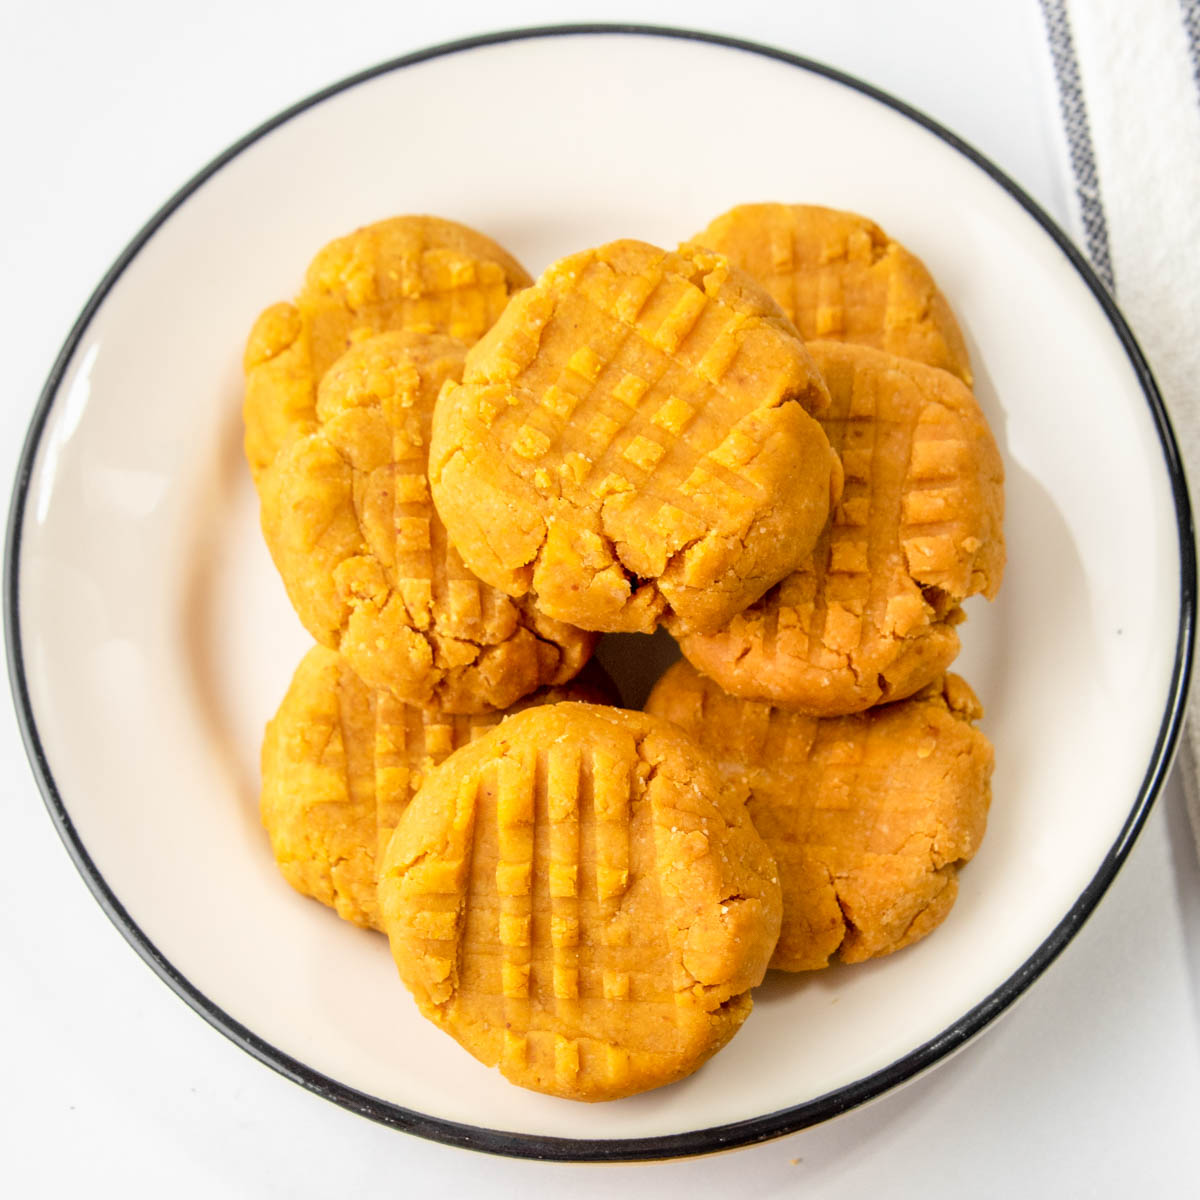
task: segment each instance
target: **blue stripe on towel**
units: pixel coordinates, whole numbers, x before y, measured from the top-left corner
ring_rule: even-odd
[[[1198,94],[1197,98],[1200,102],[1200,0],[1180,0],[1183,25],[1187,38],[1192,66],[1193,78],[1196,84]]]
[[[1097,273],[1111,292],[1115,291],[1106,220],[1101,198],[1088,120],[1065,0],[1040,0],[1059,92],[1060,105],[1085,236],[1087,253]],[[1197,0],[1183,0],[1187,20],[1187,8],[1197,9]]]

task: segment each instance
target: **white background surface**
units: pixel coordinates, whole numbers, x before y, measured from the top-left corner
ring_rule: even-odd
[[[14,1194],[292,1196],[381,1195],[435,1186],[442,1195],[523,1195],[539,1185],[586,1197],[622,1189],[636,1195],[947,1195],[969,1186],[975,1194],[1111,1195],[1134,1187],[1183,1195],[1194,1188],[1191,1143],[1200,1118],[1200,879],[1176,781],[1167,787],[1125,870],[1080,936],[1012,1014],[954,1059],[905,1089],[822,1127],[709,1161],[634,1167],[565,1167],[502,1161],[443,1148],[368,1124],[279,1079],[210,1029],[149,972],[97,908],[64,852],[39,799],[8,712],[0,722],[7,852],[0,882],[0,1065],[0,1149]],[[161,4],[8,6],[0,33],[0,115],[7,181],[0,195],[0,318],[7,369],[0,401],[0,474],[10,479],[26,422],[54,355],[95,282],[153,210],[203,163],[274,111],[347,73],[430,43],[496,27],[576,19],[623,19],[686,24],[778,44],[861,76],[929,112],[988,154],[1059,218],[1065,215],[1053,109],[1034,3],[921,3],[627,5],[595,10],[567,4],[456,5],[443,11],[380,3],[339,3],[333,15],[308,2],[275,7],[216,3],[176,12]],[[780,122],[780,153],[802,152],[803,128]]]

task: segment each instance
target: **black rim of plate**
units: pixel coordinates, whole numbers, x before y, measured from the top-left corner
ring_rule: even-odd
[[[539,27],[502,31],[437,45],[382,63],[326,88],[271,118],[222,153],[171,197],[130,242],[92,294],[57,357],[34,412],[18,465],[9,516],[4,566],[4,606],[9,676],[26,749],[51,817],[70,854],[101,907],[151,968],[200,1015],[257,1059],[324,1098],[382,1124],[453,1146],[524,1158],[566,1161],[640,1161],[706,1154],[764,1141],[825,1121],[877,1097],[935,1064],[974,1036],[1014,1002],[1062,951],[1100,900],[1132,846],[1167,775],[1182,723],[1193,652],[1196,582],[1194,530],[1183,466],[1165,408],[1144,356],[1114,302],[1077,249],[1041,208],[994,164],[937,122],[884,92],[845,73],[778,49],[718,34],[654,26],[598,23]],[[210,1001],[170,963],[142,931],[99,872],[75,830],[40,739],[27,683],[20,629],[19,576],[24,514],[39,444],[59,388],[81,338],[117,279],[165,221],[217,171],[270,131],[330,97],[389,72],[446,55],[512,41],[592,34],[645,36],[696,41],[769,58],[825,78],[864,94],[924,127],[974,163],[1024,208],[1061,250],[1090,289],[1125,350],[1141,386],[1157,430],[1175,504],[1180,554],[1180,615],[1174,665],[1163,718],[1141,786],[1122,829],[1086,888],[1050,935],[1010,978],[943,1032],[885,1068],[853,1084],[801,1104],[740,1122],[678,1134],[629,1139],[579,1139],[528,1135],[471,1126],[428,1116],[378,1099],[329,1079],[266,1042]]]

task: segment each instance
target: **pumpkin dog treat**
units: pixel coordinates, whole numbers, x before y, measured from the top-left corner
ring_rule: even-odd
[[[428,771],[454,751],[500,722],[508,713],[453,715],[403,704],[388,693],[369,690],[336,653],[318,645],[302,659],[279,710],[267,727],[262,749],[261,815],[281,872],[293,887],[335,909],[341,918],[362,926],[377,927],[376,866],[400,817]],[[562,689],[542,689],[508,711],[566,700],[609,702],[617,698],[611,682],[597,664],[589,664],[581,677]]]
[[[921,261],[887,235],[873,222],[853,213],[809,205],[749,204],[736,207],[715,220],[692,241],[717,251],[765,285],[805,339],[836,340],[868,345],[948,370],[970,385],[972,377],[965,343],[951,309]]]
[[[463,344],[442,335],[388,333],[366,340],[343,355],[322,378],[316,409],[318,428],[288,444],[261,483],[263,532],[302,623],[319,642],[339,650],[368,686],[389,690],[400,700],[452,712],[476,712],[508,706],[537,687],[565,682],[579,670],[592,651],[594,636],[543,616],[528,599],[514,600],[479,581],[463,565],[431,503],[426,472],[430,421],[439,387],[460,375]]]
[[[380,870],[379,894],[383,920],[400,973],[422,1011],[477,1058],[519,1085],[574,1100],[609,1100],[672,1082],[696,1069],[734,1034],[751,1008],[749,990],[761,981],[778,935],[781,899],[774,863],[746,814],[743,790],[722,782],[712,761],[674,725],[642,713],[568,703],[524,711],[453,755],[430,773],[398,825]]]
[[[992,598],[1000,584],[1004,565],[1002,464],[991,433],[970,390],[948,373],[865,347],[814,341],[808,348],[826,378],[833,404],[821,421],[843,460],[846,488],[831,523],[807,562],[714,635],[690,634],[678,639],[685,657],[732,694],[767,700],[815,715],[829,716],[859,711],[879,702],[907,697],[943,672],[959,651],[956,627],[963,617],[959,601],[979,591]]]
[[[391,330],[442,333],[473,343],[493,324],[513,291],[531,282],[522,266],[492,240],[463,225],[433,217],[405,216],[378,222],[332,242],[315,256],[295,303],[278,303],[264,310],[253,327],[244,354],[246,385],[244,404],[245,453],[256,481],[272,462],[279,450],[294,438],[313,429],[316,388],[328,367],[350,346],[366,336]]]
[[[824,967],[834,958],[850,964],[895,951],[924,937],[943,920],[956,900],[958,868],[976,853],[985,831],[993,760],[991,744],[972,724],[982,712],[967,683],[951,674],[910,699],[852,716],[818,719],[730,696],[683,661],[666,671],[647,702],[647,710],[673,721],[710,750],[726,777],[750,784],[749,814],[777,860],[783,892],[783,925],[771,967],[794,971]]]
[[[825,389],[802,344],[765,291],[708,250],[672,253],[628,239],[576,254],[551,267],[533,287],[516,296],[492,330],[469,352],[462,385],[443,392],[435,416],[429,469],[434,501],[469,569],[512,597],[534,592],[539,609],[558,619],[599,631],[651,632],[661,620],[678,629],[715,629],[794,567],[812,547],[840,484],[840,468],[811,412],[826,405]]]

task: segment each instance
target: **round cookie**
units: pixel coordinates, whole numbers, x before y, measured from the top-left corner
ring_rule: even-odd
[[[568,700],[602,703],[616,700],[615,688],[598,665],[589,664],[580,677],[563,688],[538,691],[507,711],[458,716],[402,704],[389,694],[369,690],[335,652],[317,645],[301,660],[278,712],[267,725],[261,753],[262,784],[260,811],[278,866],[293,888],[335,909],[344,920],[377,929],[376,868],[398,821],[427,771],[515,710]]]
[[[495,322],[512,292],[531,283],[525,269],[491,239],[463,225],[429,216],[402,216],[372,224],[328,244],[314,257],[295,303],[276,303],[258,317],[245,348],[244,450],[256,481],[285,444],[314,428],[316,387],[329,366],[350,346],[366,336],[391,330],[442,333],[472,344]]]
[[[540,609],[557,619],[598,631],[650,632],[662,621],[673,629],[716,629],[794,567],[812,547],[840,485],[840,470],[823,433],[809,414],[827,403],[824,386],[799,340],[767,293],[710,251],[669,252],[627,239],[565,258],[514,299],[492,330],[469,352],[462,384],[443,393],[435,417],[429,469],[434,501],[467,566],[481,578],[511,596],[533,593]]]
[[[862,346],[813,341],[808,348],[828,383],[832,405],[820,420],[842,459],[846,485],[831,522],[807,562],[714,635],[691,634],[678,638],[685,657],[729,692],[821,716],[845,714],[910,695],[942,673],[958,654],[962,599],[979,591],[992,598],[1000,584],[1004,566],[1002,462],[987,423],[970,389],[946,372]]]
[[[783,922],[771,967],[791,971],[822,968],[834,959],[853,964],[897,950],[926,936],[946,917],[957,896],[959,867],[974,855],[985,833],[993,760],[991,743],[972,724],[982,712],[967,683],[950,674],[910,699],[851,716],[818,719],[730,696],[683,661],[665,672],[647,702],[647,711],[671,720],[708,749],[726,777],[750,785],[749,814],[778,862],[783,894]]]
[[[431,503],[426,471],[430,424],[438,389],[461,373],[464,346],[446,336],[395,332],[365,340],[338,359],[322,378],[316,408],[317,428],[286,446],[260,484],[264,535],[301,621],[317,641],[340,651],[368,686],[388,690],[404,701],[456,713],[505,708],[536,688],[565,682],[577,672],[591,653],[596,637],[542,615],[528,599],[514,600],[478,580],[464,567]]]
[[[734,1034],[751,1008],[749,990],[761,981],[778,935],[781,901],[774,863],[746,815],[743,790],[722,782],[711,759],[673,724],[621,709],[567,703],[522,712],[455,754],[430,773],[396,829],[380,871],[379,894],[383,920],[400,973],[424,1013],[480,1060],[519,1085],[570,1099],[609,1100],[672,1082],[696,1069]]]
[[[864,344],[948,370],[970,385],[972,378],[966,346],[951,309],[921,261],[882,231],[875,223],[854,213],[807,205],[751,204],[738,206],[716,219],[691,241],[717,251],[765,285],[806,340],[821,339]]]

